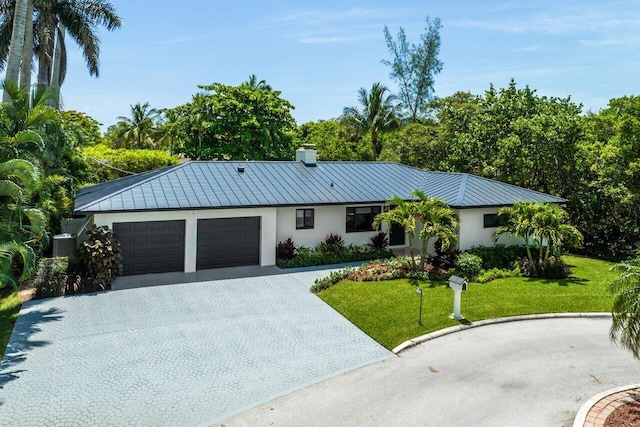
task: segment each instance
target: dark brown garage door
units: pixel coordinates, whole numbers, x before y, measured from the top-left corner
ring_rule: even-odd
[[[180,220],[169,221],[127,222],[113,224],[114,236],[121,241],[123,256],[123,274],[128,275],[180,271],[184,271],[185,235],[185,220]]]
[[[202,269],[259,264],[260,246],[260,217],[242,217],[238,218],[210,219],[198,220],[197,249],[197,269]]]

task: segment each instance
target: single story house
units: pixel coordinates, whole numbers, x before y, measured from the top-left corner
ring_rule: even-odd
[[[277,243],[291,237],[296,245],[314,246],[330,234],[341,234],[346,244],[365,245],[377,231],[372,229],[371,223],[375,215],[383,211],[387,200],[394,195],[408,198],[412,190],[419,189],[431,197],[441,198],[456,211],[460,221],[458,248],[464,250],[476,245],[491,245],[498,208],[522,200],[541,202],[564,203],[564,199],[469,174],[432,172],[390,162],[317,162],[315,150],[302,148],[296,152],[296,161],[193,161],[100,184],[80,190],[75,200],[75,215],[84,215],[96,225],[110,227],[122,244],[124,275],[177,271],[192,272],[201,269],[245,265],[275,265]],[[404,231],[396,226],[388,230],[391,247],[399,249],[407,246]]]

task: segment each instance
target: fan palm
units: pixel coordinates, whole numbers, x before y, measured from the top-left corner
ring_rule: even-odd
[[[393,95],[385,95],[389,90],[379,82],[375,82],[369,92],[364,88],[360,88],[358,95],[359,107],[348,107],[343,110],[342,122],[348,126],[353,127],[362,132],[369,132],[371,137],[372,151],[372,159],[376,160],[378,153],[378,139],[379,133],[392,129],[398,126],[399,122],[397,115],[396,97]]]
[[[613,268],[621,273],[620,279],[615,282],[610,286],[609,291],[615,295],[612,313],[612,325],[610,329],[610,336],[613,341],[618,341],[622,347],[632,351],[634,357],[640,359],[640,256],[631,260],[617,264]]]

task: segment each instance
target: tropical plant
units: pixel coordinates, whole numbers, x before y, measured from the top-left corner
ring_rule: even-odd
[[[527,257],[532,264],[534,262],[531,250],[531,242],[535,231],[533,223],[533,218],[538,209],[539,205],[531,202],[519,201],[510,206],[498,209],[498,216],[502,224],[493,232],[493,239],[496,243],[501,235],[507,234],[517,238],[522,238]]]
[[[9,0],[3,0],[0,6],[4,19],[0,21],[0,34],[12,34],[14,25],[19,29],[24,28],[21,35],[23,43],[15,42],[5,37],[0,37],[0,65],[5,63],[9,56],[14,55],[13,50],[23,63],[22,67],[23,73],[31,69],[31,61],[34,53],[38,58],[38,84],[47,87],[51,86],[56,95],[52,100],[52,105],[57,106],[59,98],[59,88],[65,79],[67,64],[67,53],[65,39],[66,32],[80,47],[91,76],[99,76],[99,59],[100,41],[95,28],[102,26],[111,31],[120,27],[123,23],[111,3],[104,0],[78,0],[74,1],[52,0],[20,0],[16,2]],[[34,15],[30,15],[28,9],[32,3]],[[29,31],[31,27],[28,23],[33,18],[33,32]],[[15,8],[20,8],[20,12],[16,16]],[[22,89],[28,89],[25,85]],[[16,37],[21,38],[19,33]]]
[[[44,237],[48,222],[46,216],[38,209],[28,204],[31,195],[38,189],[40,176],[38,169],[31,163],[25,160],[13,159],[0,164],[0,288],[9,284],[16,286],[18,281],[26,280],[33,272],[36,266],[37,257],[34,248],[39,248]],[[17,279],[14,272],[17,268],[19,273]]]
[[[402,102],[401,107],[412,122],[416,122],[425,115],[427,105],[432,98],[434,87],[434,76],[441,71],[443,64],[438,58],[440,46],[440,34],[441,24],[438,18],[432,20],[427,16],[425,29],[426,33],[421,35],[421,42],[417,45],[409,45],[403,28],[401,26],[396,43],[385,25],[384,30],[385,40],[389,51],[392,56],[392,61],[383,60],[382,63],[391,68],[390,77],[397,82],[400,88],[399,96]]]
[[[116,276],[122,272],[122,252],[120,242],[113,235],[113,231],[104,226],[98,227],[92,225],[87,231],[87,239],[81,244],[78,255],[79,261],[87,282],[85,289],[90,292],[109,289]]]
[[[620,278],[609,286],[609,290],[615,297],[612,312],[612,325],[610,329],[610,336],[612,340],[620,343],[620,345],[633,353],[634,357],[640,359],[640,255],[627,261],[614,265],[611,269],[620,272]]]
[[[378,142],[379,133],[393,129],[399,126],[399,122],[396,112],[397,108],[395,104],[397,98],[393,95],[385,95],[389,90],[385,86],[377,82],[372,85],[370,92],[364,88],[360,88],[358,95],[359,106],[349,107],[344,109],[342,117],[342,123],[364,133],[369,132],[371,139],[372,159],[376,160],[379,151]]]
[[[160,113],[155,109],[150,107],[149,102],[142,104],[138,103],[134,105],[130,105],[131,111],[131,117],[118,116],[118,122],[107,130],[107,138],[111,139],[113,148],[135,148],[139,149],[158,148],[157,131],[160,120]]]
[[[412,262],[412,267],[415,271],[416,265],[415,260],[415,256],[413,248],[413,241],[415,237],[416,223],[415,211],[416,212],[414,203],[405,201],[405,200],[398,196],[394,196],[385,203],[390,207],[387,211],[379,214],[374,218],[373,227],[378,228],[384,221],[390,228],[392,223],[396,223],[403,227],[407,237],[411,260]]]
[[[259,81],[258,80],[257,76],[255,74],[251,74],[246,82],[242,82],[244,83],[240,84],[248,87],[253,90],[265,90],[270,91],[273,89],[272,88],[264,79]]]
[[[370,242],[371,243],[367,244],[376,249],[384,249],[388,247],[389,245],[389,240],[387,236],[387,233],[383,232],[380,232],[370,238]]]
[[[428,255],[428,247],[432,238],[438,238],[441,243],[441,250],[446,250],[454,246],[457,240],[457,233],[459,226],[459,222],[455,213],[443,200],[429,197],[423,192],[416,189],[410,194],[418,199],[415,203],[415,210],[414,214],[416,219],[420,221],[422,227],[420,230],[419,236],[422,241],[422,248],[420,266],[420,270],[424,271]]]

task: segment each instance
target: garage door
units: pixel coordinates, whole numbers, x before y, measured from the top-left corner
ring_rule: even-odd
[[[180,271],[184,271],[185,235],[185,220],[180,220],[169,221],[127,222],[113,224],[114,236],[121,241],[123,256],[123,274],[126,275]]]
[[[202,269],[259,264],[260,246],[260,217],[242,217],[238,218],[210,219],[198,220],[197,251],[197,269]]]

